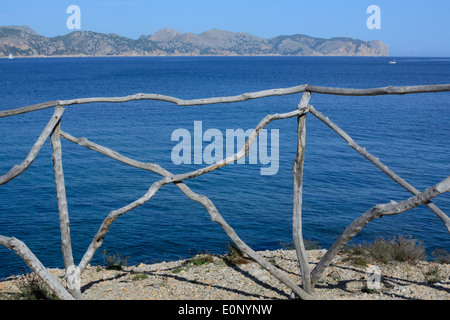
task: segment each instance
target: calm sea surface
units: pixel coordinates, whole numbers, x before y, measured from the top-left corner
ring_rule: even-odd
[[[397,65],[388,64],[389,58],[238,57],[165,57],[161,58],[69,58],[0,60],[0,111],[47,101],[100,96],[123,96],[138,93],[157,93],[188,99],[235,95],[247,92],[294,86],[306,83],[321,86],[360,88],[450,83],[450,58],[397,58]],[[450,93],[429,93],[400,96],[348,97],[313,94],[310,103],[327,116],[370,152],[416,188],[422,190],[446,178],[450,173]],[[240,103],[185,107],[159,101],[144,101],[115,104],[98,103],[66,107],[61,126],[63,130],[77,137],[83,137],[137,160],[156,163],[174,173],[184,173],[206,165],[173,164],[170,153],[178,142],[170,139],[175,129],[186,129],[194,136],[194,121],[202,121],[202,130],[217,129],[225,134],[227,129],[253,129],[266,114],[295,111],[301,95],[297,95],[259,99]],[[307,118],[306,157],[304,172],[304,236],[326,249],[354,219],[378,203],[402,200],[412,196],[352,149],[333,131],[310,114]],[[296,118],[273,122],[267,127],[269,139],[273,129],[279,129],[279,170],[275,175],[260,175],[260,169],[269,166],[262,164],[234,164],[186,182],[196,193],[207,195],[242,239],[255,249],[276,249],[291,241],[292,189],[292,165],[296,150]],[[102,250],[128,257],[128,264],[183,258],[199,252],[225,253],[229,239],[220,226],[210,220],[208,213],[200,204],[191,201],[174,185],[164,187],[146,204],[118,218],[112,225],[103,245],[94,258],[93,264],[103,264]],[[63,162],[69,209],[73,250],[76,263],[80,260],[101,223],[110,211],[120,208],[142,196],[152,183],[160,179],[159,175],[130,167],[63,139]],[[24,241],[47,267],[63,267],[50,144],[48,140],[34,162],[25,173],[0,188],[0,235],[13,236]],[[450,250],[450,236],[439,219],[425,207],[421,206],[409,212],[372,221],[353,241],[358,242],[396,235],[409,235],[423,241],[429,254],[437,247]],[[54,111],[48,109],[18,116],[0,119],[0,175],[24,159]],[[0,246],[0,278],[24,271],[25,263],[12,252]],[[450,193],[432,200],[446,213],[450,215]],[[210,142],[203,142],[204,149]]]

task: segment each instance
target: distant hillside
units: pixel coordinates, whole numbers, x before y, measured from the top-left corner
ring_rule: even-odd
[[[305,35],[283,35],[268,39],[262,38],[243,32],[234,32],[212,29],[199,34],[181,32],[167,28],[162,29],[151,35],[144,35],[136,40],[120,36],[116,34],[105,34],[88,31],[75,31],[66,35],[49,38],[40,35],[27,26],[1,26],[0,31],[0,57],[5,57],[11,54],[17,57],[42,56],[150,56],[173,55],[193,56],[206,55],[277,55],[300,56],[388,56],[389,52],[386,44],[379,40],[365,41],[343,37],[327,39],[310,37]]]

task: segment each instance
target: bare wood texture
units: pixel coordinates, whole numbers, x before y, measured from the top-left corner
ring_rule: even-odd
[[[328,126],[340,136],[347,142],[349,146],[355,150],[364,157],[371,162],[384,173],[404,188],[411,193],[415,195],[421,192],[415,188],[395,173],[385,165],[377,158],[370,154],[367,150],[356,143],[351,137],[328,118],[318,111],[312,106],[310,106],[309,111],[320,120]],[[434,212],[437,217],[443,221],[446,227],[448,232],[450,233],[450,218],[438,207],[430,201],[423,203]]]
[[[265,268],[278,279],[289,286],[297,295],[303,299],[311,299],[314,297],[299,288],[286,274],[268,262],[262,257],[242,241],[235,232],[226,222],[210,199],[203,195],[193,192],[183,181],[173,182],[188,198],[200,204],[206,209],[210,216],[212,221],[218,223],[237,246],[242,251]],[[166,177],[170,177],[174,175],[160,166],[150,163],[146,163],[134,160],[124,156],[115,151],[92,142],[84,138],[77,138],[65,132],[61,131],[61,136],[70,141],[105,155],[126,164],[142,169],[155,172]],[[88,262],[88,251],[85,255],[86,259],[80,263],[79,267],[83,273]],[[96,250],[93,244],[91,250]]]
[[[52,158],[54,165],[55,185],[58,205],[60,229],[61,229],[61,245],[63,254],[63,258],[66,269],[74,264],[71,245],[70,226],[69,217],[64,178],[62,162],[62,154],[60,136],[60,124],[58,124],[51,136],[51,143],[53,150]]]
[[[17,115],[26,113],[40,110],[57,106],[58,105],[58,101],[50,101],[48,102],[47,102],[31,105],[24,107],[19,108],[0,111],[0,118]]]
[[[82,259],[79,265],[80,270],[84,270],[93,257],[95,253],[102,244],[105,237],[112,223],[120,216],[142,205],[151,199],[161,187],[167,184],[179,182],[199,176],[217,169],[238,160],[244,156],[248,155],[248,151],[251,145],[257,137],[259,133],[266,125],[275,120],[284,119],[294,117],[305,113],[305,110],[294,110],[296,111],[280,114],[268,115],[260,122],[248,139],[244,147],[237,153],[217,163],[204,168],[183,174],[169,176],[152,184],[148,190],[143,196],[131,203],[119,209],[110,212],[106,218],[102,223]],[[265,267],[270,272],[275,273],[276,277],[282,277],[278,270],[276,270],[269,264],[241,241],[224,220],[217,217],[218,211],[213,221],[218,223],[224,228],[228,228],[227,234],[234,235],[232,239],[238,247],[248,254]],[[299,288],[294,287],[292,288],[301,298],[310,298],[310,295]]]
[[[293,240],[299,262],[302,279],[302,286],[305,291],[311,294],[312,290],[309,264],[304,244],[302,226],[302,203],[303,181],[303,170],[305,158],[306,121],[308,105],[311,95],[309,92],[304,92],[302,96],[301,100],[298,106],[298,110],[304,110],[305,114],[297,117],[297,151],[293,166],[293,216],[292,218]]]
[[[0,185],[7,183],[25,171],[33,162],[40,151],[44,143],[52,132],[54,128],[60,120],[61,116],[64,112],[64,108],[56,108],[50,120],[31,149],[29,153],[23,162],[11,168],[9,172],[4,175],[0,176]]]
[[[358,96],[393,95],[399,95],[417,93],[426,93],[450,91],[450,84],[432,85],[410,86],[396,87],[392,86],[376,88],[362,89],[341,88],[323,87],[305,84],[294,87],[266,90],[255,92],[250,92],[235,96],[185,100],[174,97],[164,95],[139,93],[132,95],[121,97],[106,97],[84,98],[68,100],[51,101],[19,108],[0,111],[0,118],[31,112],[57,106],[65,106],[92,103],[98,103],[102,102],[109,103],[117,103],[141,100],[151,100],[164,101],[176,104],[180,106],[189,106],[239,102],[273,96],[279,96],[288,95],[306,92],[335,95]]]
[[[72,245],[70,231],[70,224],[64,177],[62,161],[62,150],[60,138],[60,121],[56,126],[50,138],[53,150],[52,157],[55,180],[55,185],[57,198],[59,217],[59,221],[61,237],[61,247],[65,269],[65,276],[67,280],[72,276],[74,271],[75,271],[72,250]],[[77,299],[81,299],[81,293],[79,287],[72,285],[78,282],[67,281],[68,287]]]
[[[66,280],[73,275],[73,271],[82,273],[104,240],[112,223],[120,216],[148,202],[163,186],[173,183],[190,199],[201,204],[208,212],[212,221],[219,224],[237,247],[293,290],[296,295],[302,299],[313,299],[312,290],[315,284],[338,251],[367,224],[374,219],[382,216],[402,213],[424,203],[443,221],[450,233],[450,220],[430,199],[450,190],[450,177],[423,192],[419,192],[359,145],[341,129],[309,104],[311,92],[326,94],[356,96],[367,96],[450,91],[450,84],[362,89],[331,88],[314,86],[305,84],[296,87],[266,90],[227,97],[218,97],[203,99],[185,100],[163,95],[142,93],[121,97],[103,97],[53,101],[0,112],[0,118],[55,107],[55,112],[26,158],[21,164],[15,166],[6,174],[0,177],[0,185],[7,183],[25,171],[32,163],[51,133],[52,154],[61,233],[61,245],[66,271]],[[157,100],[176,104],[180,106],[188,106],[238,102],[273,96],[290,95],[303,92],[302,98],[296,110],[287,113],[266,115],[257,125],[247,140],[243,148],[236,153],[213,164],[190,172],[174,174],[156,164],[140,162],[126,157],[112,150],[94,143],[84,138],[77,138],[60,130],[60,121],[65,106],[92,103],[120,103],[139,100]],[[184,181],[211,172],[247,156],[251,145],[257,138],[259,134],[271,121],[297,117],[297,151],[293,166],[293,206],[292,225],[293,239],[300,266],[303,288],[299,287],[286,273],[274,266],[253,250],[242,240],[220,214],[210,199],[191,190]],[[306,116],[309,111],[342,137],[353,148],[395,181],[415,196],[401,202],[377,205],[357,219],[343,232],[312,272],[310,271],[303,240],[302,223],[303,169],[305,158]],[[81,260],[78,267],[74,270],[70,234],[69,215],[65,188],[60,137],[108,156],[125,164],[156,173],[164,177],[152,183],[143,196],[121,208],[111,211],[103,221]],[[81,292],[68,281],[68,291],[51,275],[25,245],[17,239],[0,236],[0,244],[13,250],[63,299],[81,298]]]
[[[137,168],[154,172],[163,176],[173,176],[167,170],[156,164],[151,163],[147,163],[139,161],[126,157],[115,151],[87,140],[86,138],[77,138],[61,130],[60,133],[61,137],[67,140],[87,148],[98,152],[123,163]]]
[[[173,182],[178,182],[184,180],[190,179],[213,171],[236,161],[248,155],[249,149],[251,145],[257,137],[260,131],[266,127],[269,123],[275,120],[286,119],[298,116],[305,114],[306,110],[295,110],[290,112],[279,114],[268,115],[262,119],[250,135],[242,149],[235,154],[206,167],[193,171],[181,174],[179,174],[166,178],[167,180],[165,184]]]
[[[307,84],[302,85],[288,88],[273,89],[254,92],[250,92],[239,95],[226,97],[218,97],[199,99],[187,100],[181,101],[179,105],[185,106],[202,105],[224,103],[228,103],[241,102],[254,99],[265,98],[263,97],[279,96],[295,94],[305,92],[308,86]]]
[[[439,85],[429,85],[407,86],[391,86],[375,88],[363,89],[341,88],[323,87],[308,85],[305,90],[314,93],[327,94],[334,95],[357,96],[365,96],[388,95],[402,95],[406,94],[427,93],[437,92],[450,91],[450,84],[443,84]]]
[[[258,92],[246,93],[241,95],[228,97],[224,97],[190,100],[184,100],[178,105],[199,105],[221,103],[241,102],[247,100],[273,96],[287,95],[305,92],[327,94],[334,95],[357,96],[393,95],[399,95],[417,93],[424,93],[435,92],[450,91],[450,84],[436,85],[411,86],[395,87],[392,86],[366,89],[356,89],[342,88],[322,87],[305,84],[289,88],[267,90]]]
[[[43,265],[25,244],[21,241],[13,237],[8,238],[4,236],[0,236],[0,244],[4,246],[9,249],[12,249],[18,256],[22,258],[27,265],[40,277],[43,282],[47,284],[52,291],[59,299],[66,300],[74,300],[74,298],[64,287]]]
[[[392,202],[385,204],[379,204],[369,210],[353,221],[338,238],[322,258],[311,273],[311,278],[314,285],[321,277],[326,267],[330,264],[332,260],[345,245],[356,235],[371,221],[377,218],[389,215],[395,215],[410,210],[443,193],[450,191],[450,176],[444,180],[437,184],[410,198],[399,202]]]

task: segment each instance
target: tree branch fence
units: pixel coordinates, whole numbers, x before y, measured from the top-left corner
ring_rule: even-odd
[[[61,281],[54,277],[22,241],[11,236],[0,235],[0,244],[13,251],[39,276],[60,299],[68,300],[83,299],[79,284],[79,279],[103,242],[112,223],[122,215],[146,203],[165,185],[174,184],[191,200],[201,204],[207,211],[212,221],[218,223],[229,237],[239,249],[270,272],[273,276],[288,286],[299,299],[314,299],[314,287],[338,252],[371,221],[382,216],[399,214],[424,204],[442,221],[450,234],[450,218],[430,200],[435,197],[450,190],[450,176],[438,183],[421,192],[409,184],[353,140],[350,136],[329,119],[309,104],[311,93],[352,96],[396,95],[450,91],[450,84],[362,89],[331,88],[306,85],[248,93],[236,96],[189,100],[156,94],[145,94],[141,93],[123,97],[102,97],[46,102],[15,109],[0,111],[0,118],[18,115],[48,108],[54,108],[54,112],[48,123],[24,160],[0,177],[0,185],[4,185],[24,172],[29,168],[49,136],[53,150],[52,156],[61,235],[61,247],[65,268],[65,281]],[[173,174],[157,164],[141,162],[124,156],[117,152],[83,138],[77,138],[61,130],[60,125],[63,114],[67,106],[91,103],[120,103],[139,100],[156,100],[169,102],[182,106],[189,106],[239,102],[272,96],[290,95],[302,93],[301,99],[296,109],[286,113],[268,115],[261,120],[247,140],[244,147],[233,155],[213,164],[194,171],[181,174]],[[301,284],[265,259],[246,244],[225,220],[208,197],[195,193],[183,181],[211,172],[247,156],[251,145],[266,126],[273,121],[286,119],[297,117],[297,152],[293,164],[293,199],[292,234],[301,274]],[[373,164],[394,181],[411,193],[412,197],[402,201],[376,205],[353,221],[336,240],[312,271],[307,259],[302,232],[302,202],[304,157],[305,153],[306,121],[307,114],[313,115],[328,126],[346,141],[348,145]],[[152,184],[143,196],[123,207],[110,212],[100,226],[80,262],[75,267],[71,247],[70,226],[62,162],[61,138],[97,152],[128,165],[159,174],[163,177]]]

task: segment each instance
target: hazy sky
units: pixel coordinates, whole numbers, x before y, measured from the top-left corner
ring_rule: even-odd
[[[369,0],[317,0],[313,1],[291,0],[220,0],[128,0],[17,0],[9,1],[3,0],[0,12],[0,25],[27,25],[44,36],[54,36],[66,34],[73,31],[68,29],[66,23],[69,16],[66,9],[71,5],[78,5],[81,10],[81,29],[105,33],[114,33],[135,39],[144,34],[151,34],[164,27],[169,27],[184,32],[200,33],[209,29],[214,28],[236,32],[245,31],[254,35],[267,38],[279,35],[302,34],[325,38],[344,36],[366,40],[382,40],[388,44],[391,56],[435,56],[450,57],[450,0],[444,0]],[[380,9],[380,29],[369,29],[365,23],[371,15],[366,9],[371,5],[377,5]]]

